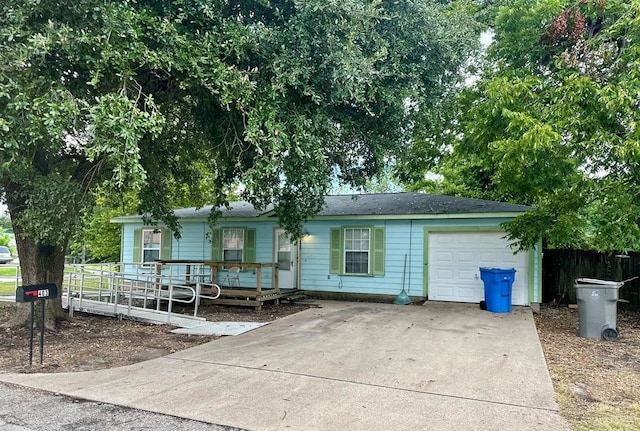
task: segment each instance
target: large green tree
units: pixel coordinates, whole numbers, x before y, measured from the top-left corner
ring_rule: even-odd
[[[68,254],[78,261],[85,263],[110,262],[118,262],[120,258],[121,246],[121,225],[111,223],[111,219],[126,214],[134,213],[139,205],[136,196],[131,192],[120,195],[106,192],[98,187],[94,192],[95,197],[93,206],[88,208],[86,214],[80,219],[68,246]]]
[[[416,147],[402,175],[412,188],[533,205],[538,209],[506,226],[522,247],[532,246],[541,236],[549,247],[588,247],[604,250],[640,250],[640,27],[640,0],[514,0],[502,2],[495,21],[495,39],[488,52],[485,66],[474,85],[461,94],[455,111],[441,135]],[[440,175],[424,175],[429,171]]]
[[[295,236],[300,234],[300,222],[318,211],[335,171],[343,182],[359,186],[381,169],[387,159],[410,141],[421,116],[426,115],[456,79],[457,72],[476,36],[468,5],[461,1],[269,0],[17,0],[0,3],[0,185],[14,224],[24,284],[62,283],[64,251],[82,215],[89,213],[96,185],[111,193],[133,192],[137,196],[139,213],[170,226],[179,236],[179,226],[171,211],[170,191],[180,189],[192,204],[225,203],[231,186],[241,183],[245,191],[243,197],[260,207],[273,202],[281,224]],[[60,310],[60,301],[49,301],[52,316]]]

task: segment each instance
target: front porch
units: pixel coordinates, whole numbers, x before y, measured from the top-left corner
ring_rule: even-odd
[[[301,291],[297,289],[280,289],[278,283],[278,264],[270,262],[262,263],[234,263],[233,266],[240,266],[239,283],[226,287],[222,282],[230,266],[229,262],[161,260],[151,264],[112,263],[106,264],[75,264],[66,266],[63,284],[63,305],[71,314],[75,310],[119,317],[126,316],[135,317],[135,314],[156,316],[157,323],[171,323],[179,317],[174,311],[174,305],[179,304],[193,310],[192,318],[198,319],[198,309],[201,304],[248,306],[260,311],[265,303],[272,301],[279,305],[280,299],[300,295]]]
[[[217,299],[208,299],[204,303],[223,305],[251,306],[260,311],[264,303],[271,301],[278,305],[281,298],[288,297],[295,293],[298,289],[279,289],[278,263],[272,262],[259,263],[243,262],[232,263],[207,261],[202,263],[210,268],[211,280],[215,280],[220,288],[220,293]],[[232,278],[229,270],[234,267],[240,269]],[[175,261],[160,261],[170,263]]]

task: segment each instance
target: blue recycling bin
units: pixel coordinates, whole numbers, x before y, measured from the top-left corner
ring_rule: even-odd
[[[481,278],[484,283],[484,293],[486,308],[489,311],[496,313],[506,313],[511,312],[512,296],[512,286],[515,279],[515,269],[486,268],[480,267]]]

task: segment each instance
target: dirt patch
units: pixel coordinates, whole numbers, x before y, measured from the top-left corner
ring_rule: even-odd
[[[566,307],[543,307],[540,314],[535,316],[539,335],[562,414],[569,420],[574,430],[640,430],[640,313],[618,310],[617,322],[621,334],[615,341],[605,341],[581,338],[577,335],[578,331],[578,310]]]
[[[27,328],[12,329],[0,328],[0,372],[62,372],[94,370],[128,365],[172,353],[220,338],[216,336],[202,336],[171,334],[170,330],[175,328],[165,325],[155,325],[92,315],[76,313],[73,319],[61,322],[57,331],[46,331],[45,338],[43,364],[40,366],[39,335],[39,328],[34,333],[33,367],[29,367],[29,332]],[[307,304],[284,304],[276,305],[264,305],[262,311],[256,311],[252,308],[224,306],[201,306],[197,314],[211,321],[260,322],[269,322],[309,308]],[[6,304],[0,307],[0,325],[9,320],[15,311],[15,304]]]

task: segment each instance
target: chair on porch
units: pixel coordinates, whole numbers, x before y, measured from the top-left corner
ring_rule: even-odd
[[[240,287],[240,280],[239,275],[240,271],[240,267],[234,266],[228,269],[227,273],[222,280],[222,284],[226,287]]]

